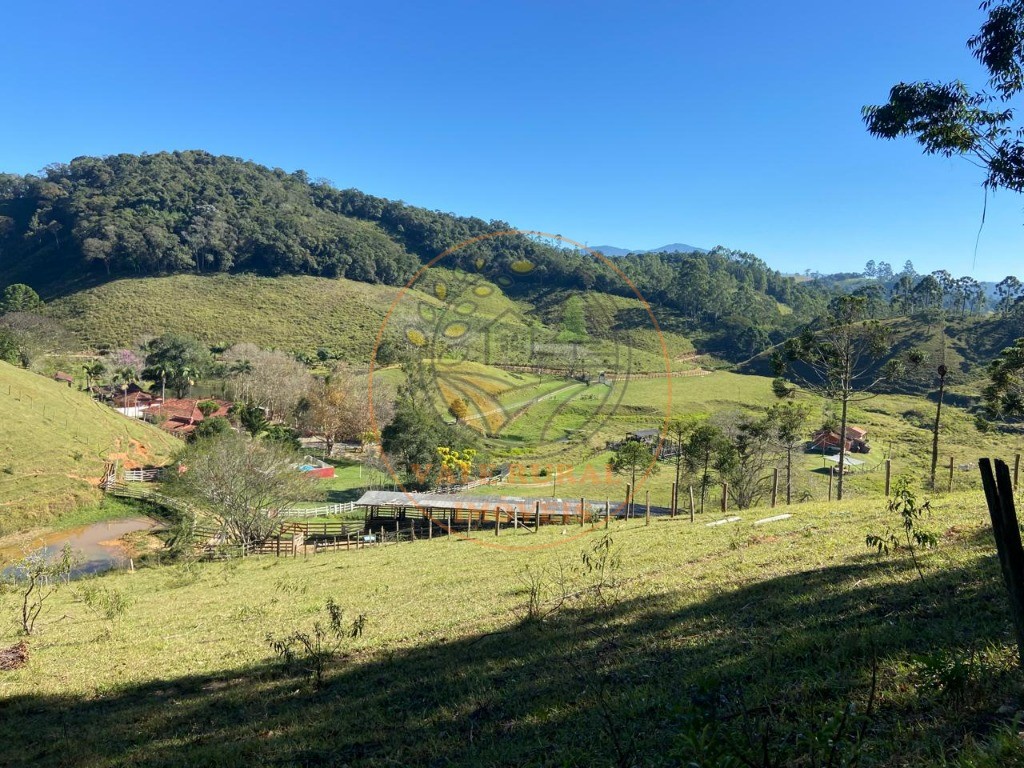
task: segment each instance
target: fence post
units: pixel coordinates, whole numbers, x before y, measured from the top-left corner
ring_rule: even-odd
[[[427,512],[428,534],[428,540],[432,539],[433,535],[432,513],[429,511]]]
[[[954,469],[954,457],[950,455],[949,466],[949,473],[948,492],[951,492],[953,487]]]
[[[678,492],[677,483],[673,482],[671,488],[670,511],[670,518],[674,518],[677,512],[678,498]]]
[[[605,512],[604,528],[607,530],[609,528],[610,520],[610,500],[606,499]]]
[[[1017,453],[1015,456],[1014,466],[1013,481],[1013,489],[1016,491],[1019,487],[1018,482],[1020,465],[1021,461],[1021,454]]]
[[[773,471],[773,475],[771,495],[771,508],[776,508],[777,500],[779,477],[779,469],[775,468]]]
[[[1008,466],[1002,460],[996,460],[994,470],[990,459],[982,458],[979,463],[1000,564],[1010,601],[1010,610],[1016,634],[1020,664],[1024,667],[1024,555],[1014,501],[1012,483]]]
[[[585,526],[585,514],[586,506],[585,497],[580,497],[580,524],[581,528]]]
[[[645,525],[649,526],[650,522],[651,515],[650,502],[650,492],[648,488],[645,493]]]
[[[472,530],[472,510],[466,510],[467,524],[467,535],[471,534]]]
[[[891,459],[886,459],[885,464],[885,496],[889,498],[891,491]]]
[[[628,520],[632,517],[632,487],[630,484],[626,484],[625,497],[626,510],[625,511],[625,519]]]
[[[540,523],[540,508],[541,504],[540,501],[535,501],[535,510],[534,529],[535,533],[539,531]]]
[[[833,482],[835,474],[835,469],[830,467],[829,471],[828,494],[828,501],[831,502],[832,500],[833,486]]]
[[[724,482],[723,481],[722,485],[721,510],[722,514],[727,514],[728,508],[728,483]]]
[[[689,495],[689,502],[690,522],[693,523],[694,521],[695,507],[695,503],[693,490],[692,485],[688,485]]]
[[[501,523],[501,510],[499,507],[495,512],[495,535],[496,537],[500,535]]]

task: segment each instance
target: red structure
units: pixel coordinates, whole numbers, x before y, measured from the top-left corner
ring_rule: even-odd
[[[161,428],[173,434],[185,437],[195,430],[196,426],[207,418],[226,417],[232,403],[221,400],[203,400],[188,398],[176,398],[155,404],[146,409],[145,414],[148,419],[153,421]],[[217,405],[217,409],[204,416],[199,406],[199,402],[212,402]]]
[[[867,438],[867,429],[848,425],[846,429],[845,449],[853,453],[867,453],[871,450]],[[813,435],[811,444],[812,448],[820,450],[840,449],[840,435],[835,430],[820,430]]]

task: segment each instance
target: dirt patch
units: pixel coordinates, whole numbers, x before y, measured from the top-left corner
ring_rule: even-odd
[[[28,645],[26,641],[22,641],[17,644],[4,649],[0,649],[0,671],[8,671],[15,670],[25,665],[28,659]]]

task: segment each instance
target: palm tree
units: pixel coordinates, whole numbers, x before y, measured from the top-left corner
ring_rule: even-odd
[[[122,366],[115,371],[112,378],[114,382],[120,384],[123,394],[122,407],[127,408],[127,390],[131,383],[135,383],[140,379],[137,370],[130,366]]]
[[[86,391],[90,391],[93,379],[97,379],[105,373],[106,369],[105,365],[102,362],[96,361],[83,366],[83,370],[86,378]]]

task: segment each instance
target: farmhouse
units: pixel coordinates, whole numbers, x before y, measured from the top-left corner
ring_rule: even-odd
[[[848,425],[846,429],[845,442],[845,450],[855,453],[867,453],[871,450],[867,437],[867,430],[861,427]],[[841,441],[839,432],[829,429],[821,429],[812,436],[811,449],[823,450],[839,449]]]
[[[221,400],[201,400],[190,398],[176,398],[153,404],[145,409],[145,418],[155,423],[162,429],[178,436],[185,437],[195,430],[195,426],[207,418],[226,417],[233,403]],[[206,415],[198,405],[202,402],[213,402],[217,407]]]

